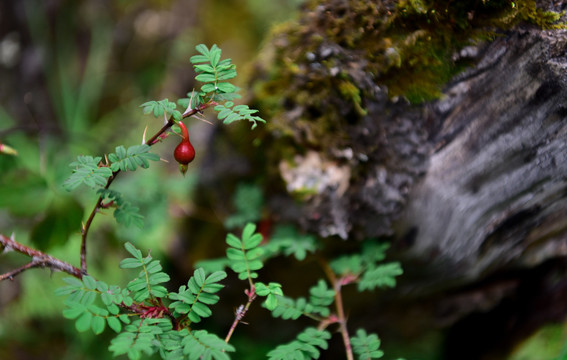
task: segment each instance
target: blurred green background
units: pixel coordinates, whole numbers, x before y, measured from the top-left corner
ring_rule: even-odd
[[[68,194],[60,185],[70,173],[69,163],[82,154],[99,155],[113,151],[116,146],[139,144],[146,126],[150,135],[162,126],[161,121],[142,114],[139,104],[151,100],[182,98],[194,88],[192,66],[188,61],[198,43],[219,44],[224,56],[232,58],[239,72],[236,82],[241,87],[246,83],[247,70],[273,25],[294,18],[299,6],[299,0],[272,1],[172,0],[125,1],[24,0],[0,2],[0,140],[18,151],[18,156],[0,155],[0,232],[71,263],[79,266],[80,226],[95,205],[96,197],[87,187]],[[177,140],[170,138],[154,148],[167,162],[154,163],[151,169],[123,175],[112,185],[138,207],[145,218],[145,228],[117,226],[111,211],[97,215],[90,234],[88,251],[89,273],[110,283],[126,285],[128,275],[118,269],[118,263],[125,255],[122,243],[130,241],[163,261],[166,269],[181,268],[180,272],[188,271],[200,254],[188,254],[186,250],[197,238],[183,231],[184,223],[191,219],[216,229],[214,235],[223,230],[224,214],[195,206],[192,192],[200,178],[198,161],[207,146],[208,137],[215,127],[193,120],[190,126],[192,140],[197,150],[197,160],[186,177],[180,175],[171,156]],[[107,349],[112,333],[96,337],[90,333],[80,334],[74,328],[74,322],[61,318],[62,300],[53,295],[53,290],[62,285],[63,274],[42,270],[33,270],[0,284],[0,359],[110,359]],[[23,256],[12,251],[0,257],[0,274],[29,261]],[[201,231],[197,241],[217,246],[222,252],[224,238],[207,238],[208,231]],[[176,287],[189,277],[189,272],[175,281]],[[243,299],[239,297],[233,301],[235,306]]]

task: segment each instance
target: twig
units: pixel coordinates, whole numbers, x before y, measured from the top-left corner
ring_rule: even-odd
[[[257,297],[254,285],[252,285],[250,289],[245,290],[245,294],[249,297],[246,305],[240,305],[235,314],[235,318],[227,335],[224,342],[228,343],[236,327],[242,320],[246,314],[255,298]]]
[[[81,279],[83,274],[81,270],[74,266],[61,260],[37,250],[17,242],[12,238],[0,234],[0,243],[3,247],[4,252],[12,250],[28,256],[32,258],[32,261],[18,268],[4,274],[0,274],[0,281],[8,279],[11,280],[17,275],[29,269],[39,267],[45,267],[54,270],[62,271],[80,279]]]
[[[337,313],[337,322],[339,326],[346,352],[347,360],[354,360],[353,352],[347,327],[347,320],[344,312],[344,308],[341,290],[343,283],[343,278],[337,278],[328,263],[324,261],[321,261],[322,266],[327,276],[333,285],[335,292],[335,302]]]

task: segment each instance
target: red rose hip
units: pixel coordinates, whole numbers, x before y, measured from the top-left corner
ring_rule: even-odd
[[[188,167],[187,165],[195,158],[195,152],[194,148],[189,139],[188,131],[186,127],[183,122],[179,121],[178,124],[180,126],[182,133],[182,139],[174,151],[174,156],[175,160],[179,163],[179,168],[181,172],[185,175]]]

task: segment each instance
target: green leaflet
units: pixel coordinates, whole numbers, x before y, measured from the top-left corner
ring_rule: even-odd
[[[330,312],[329,307],[334,301],[335,291],[327,287],[327,284],[324,280],[320,279],[316,285],[310,288],[310,294],[308,302],[305,298],[299,298],[295,300],[286,297],[278,296],[278,302],[276,307],[272,309],[272,316],[277,317],[281,317],[284,319],[290,319],[294,320],[303,315],[311,318],[318,319],[322,316],[323,317],[329,316]]]
[[[365,272],[364,273],[358,284],[358,291],[369,290],[373,290],[378,287],[395,287],[396,283],[396,276],[402,275],[403,271],[399,262],[393,262],[389,263],[386,263],[370,269]]]
[[[177,106],[175,102],[170,102],[167,98],[159,101],[149,101],[144,103],[139,107],[143,107],[144,114],[152,114],[154,117],[159,118],[164,116],[171,116],[178,121],[182,120],[182,116],[181,112],[177,110]]]
[[[238,275],[239,279],[243,280],[248,279],[251,281],[259,276],[256,271],[262,268],[263,264],[261,258],[263,254],[263,249],[259,246],[262,240],[262,235],[258,233],[255,233],[256,227],[253,223],[249,223],[244,228],[241,239],[232,234],[228,234],[226,238],[226,242],[229,247],[226,252],[227,257],[230,261],[230,266]]]
[[[270,351],[267,355],[270,360],[295,360],[318,359],[320,355],[320,352],[318,348],[324,349],[328,348],[327,340],[331,338],[331,334],[327,330],[320,331],[314,328],[307,328],[297,336],[295,340],[287,344],[278,346],[274,350]]]
[[[118,223],[122,224],[126,226],[134,225],[140,228],[142,228],[144,224],[143,220],[144,218],[139,212],[139,207],[134,206],[123,198],[122,194],[117,191],[108,189],[100,189],[96,192],[101,195],[104,200],[112,201],[114,203],[112,205],[115,209],[113,214]]]
[[[267,257],[272,257],[282,253],[286,256],[292,255],[298,260],[304,260],[308,253],[314,253],[318,248],[317,240],[314,236],[306,234],[300,234],[293,226],[277,226],[274,231],[270,239],[269,243],[265,245],[265,252]]]
[[[381,344],[380,340],[376,334],[370,334],[368,335],[364,329],[358,329],[355,336],[350,338],[353,349],[353,352],[357,355],[359,360],[368,360],[380,358],[385,354],[379,349]]]
[[[234,106],[234,103],[231,101],[227,101],[226,103],[219,105],[215,106],[215,110],[219,112],[217,116],[219,120],[223,120],[223,124],[229,124],[236,121],[243,120],[247,120],[252,123],[251,129],[257,128],[258,122],[264,123],[267,121],[256,115],[252,115],[258,112],[258,110],[248,108],[248,105],[240,105]],[[221,89],[226,89],[226,86],[222,86]],[[219,86],[223,85],[222,82]]]
[[[122,146],[116,147],[115,152],[108,155],[108,159],[111,161],[110,168],[114,171],[135,171],[138,166],[145,168],[149,168],[149,161],[159,161],[159,155],[149,152],[151,146],[144,144],[131,146],[127,150]]]
[[[116,332],[120,332],[122,326],[120,322],[129,323],[129,319],[120,316],[117,304],[125,304],[130,303],[130,298],[123,290],[116,286],[110,286],[85,274],[81,280],[74,278],[65,278],[64,280],[68,285],[56,290],[55,294],[59,296],[68,296],[64,303],[66,307],[63,311],[63,316],[68,319],[75,319],[75,327],[80,333],[90,329],[96,334],[102,333],[107,325]]]
[[[71,163],[70,167],[74,168],[72,173],[69,178],[67,178],[63,184],[63,186],[67,191],[71,191],[83,184],[92,188],[101,187],[105,186],[109,177],[112,176],[112,170],[107,167],[98,167],[103,157],[82,156],[78,156],[76,161]]]
[[[159,260],[154,260],[149,253],[146,257],[142,257],[140,251],[127,242],[126,248],[135,258],[127,258],[121,261],[120,268],[141,268],[137,277],[128,283],[127,289],[131,292],[131,296],[137,303],[148,299],[152,300],[156,298],[161,298],[166,297],[168,293],[166,288],[160,284],[170,281],[169,275],[163,272]]]
[[[227,277],[225,271],[217,271],[205,277],[205,271],[201,268],[197,268],[192,276],[189,280],[187,284],[180,287],[178,293],[170,293],[169,298],[174,301],[168,306],[178,314],[186,314],[188,319],[194,323],[200,322],[201,318],[211,316],[212,312],[208,306],[218,303],[219,298],[215,293],[222,289],[223,285],[217,283]]]
[[[199,359],[208,360],[212,359],[219,360],[229,360],[230,358],[227,352],[234,352],[235,350],[233,346],[224,342],[224,340],[215,335],[203,330],[189,332],[189,335],[184,337],[182,341],[183,349],[184,354],[189,355],[189,359]]]
[[[268,310],[272,310],[276,308],[278,304],[278,300],[283,294],[280,283],[271,282],[267,285],[258,281],[255,285],[256,292],[259,296],[266,297],[264,304]]]
[[[238,184],[233,200],[234,206],[237,212],[225,219],[224,224],[227,229],[233,229],[239,227],[244,227],[249,222],[258,222],[261,218],[261,211],[264,200],[260,187],[250,184]]]
[[[346,255],[340,257],[332,261],[330,265],[333,271],[338,275],[343,276],[350,275],[354,277],[358,283],[358,291],[373,290],[377,288],[392,287],[396,286],[396,277],[402,275],[403,271],[399,262],[392,262],[383,264],[379,264],[385,257],[385,252],[388,248],[388,244],[381,244],[370,241],[365,243],[360,254]]]

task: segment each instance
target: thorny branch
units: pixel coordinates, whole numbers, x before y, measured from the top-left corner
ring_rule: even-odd
[[[20,243],[16,242],[13,238],[0,234],[0,244],[2,245],[3,251],[1,252],[15,251],[28,256],[32,258],[32,261],[18,268],[6,273],[0,275],[0,281],[8,279],[11,280],[17,275],[28,269],[39,267],[49,268],[53,270],[57,270],[62,271],[80,279],[81,279],[83,274],[80,269],[72,265],[54,257]]]
[[[97,201],[86,222],[81,229],[81,251],[80,255],[81,267],[81,272],[86,273],[87,269],[86,257],[87,249],[86,245],[88,232],[95,216],[102,207],[103,197],[102,195]],[[150,146],[152,146],[158,142],[160,138],[169,128],[175,124],[173,117],[170,117],[161,129],[144,143]],[[189,118],[212,104],[207,103],[201,105],[194,109],[192,109],[183,113],[183,118]],[[108,189],[116,177],[121,172],[118,170],[113,172],[112,176],[108,180],[104,188],[104,189]]]
[[[5,252],[12,250],[31,257],[32,261],[9,272],[0,275],[0,281],[10,279],[28,269],[40,267],[48,268],[65,272],[80,279],[87,274],[87,265],[86,261],[87,253],[87,236],[95,216],[103,206],[103,197],[101,196],[97,201],[86,222],[82,225],[81,232],[80,269],[59,259],[17,242],[12,238],[0,234],[0,241],[1,249]],[[152,147],[160,140],[165,132],[175,124],[173,117],[170,117],[159,131],[144,143]],[[188,109],[182,114],[183,118],[187,118],[195,115],[211,105],[215,105],[215,102],[209,102],[199,106],[194,109]],[[109,178],[104,188],[107,190],[121,170],[116,170]]]

